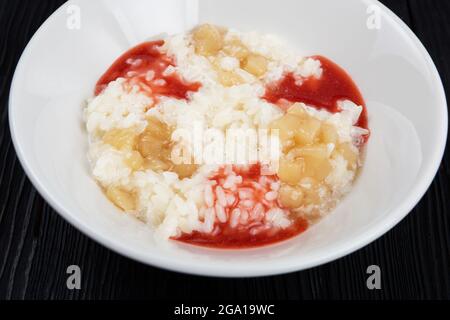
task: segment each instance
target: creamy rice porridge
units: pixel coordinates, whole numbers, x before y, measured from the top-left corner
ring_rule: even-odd
[[[284,240],[299,234],[332,210],[340,199],[349,191],[361,165],[364,146],[369,136],[364,101],[357,87],[345,71],[329,60],[320,56],[302,57],[275,36],[246,33],[205,24],[185,34],[171,36],[163,40],[143,43],[122,55],[99,80],[93,98],[89,99],[85,111],[86,125],[89,137],[89,159],[92,165],[92,174],[107,196],[117,207],[141,220],[154,230],[156,237],[221,248],[239,248],[259,246]]]

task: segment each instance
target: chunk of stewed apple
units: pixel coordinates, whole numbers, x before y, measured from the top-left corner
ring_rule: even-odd
[[[153,170],[153,171],[158,172],[168,171],[171,167],[172,166],[171,162],[166,159],[160,159],[160,158],[156,156],[153,156],[145,158],[144,162],[144,166],[145,168]]]
[[[330,154],[330,152],[327,145],[319,143],[317,143],[317,144],[305,146],[297,147],[293,149],[288,153],[288,157],[291,158],[304,158],[321,159],[325,159],[329,158]]]
[[[193,34],[193,38],[195,49],[197,54],[205,56],[211,56],[215,55],[222,49],[223,45],[223,34],[219,28],[210,24],[203,24],[194,29]]]
[[[330,152],[327,145],[323,144],[316,144],[312,145],[294,148],[288,153],[288,157],[292,159],[302,159],[304,166],[303,177],[308,177],[316,179],[317,181],[321,181],[325,179],[331,172],[332,168],[330,161]]]
[[[217,73],[218,77],[218,81],[225,87],[229,87],[241,84],[243,83],[243,80],[241,76],[232,71],[223,70],[218,68]]]
[[[134,150],[133,150],[126,153],[124,161],[127,166],[134,171],[140,170],[143,167],[144,163],[144,159],[141,154],[138,151]]]
[[[139,137],[137,146],[139,151],[142,156],[146,158],[148,157],[161,156],[162,153],[170,147],[167,141],[154,137],[150,132],[146,130]]]
[[[177,165],[173,165],[172,170],[173,172],[177,173],[178,177],[181,179],[187,178],[192,176],[197,170],[198,166],[194,164],[175,164]]]
[[[320,120],[314,118],[309,115],[304,108],[302,103],[295,103],[287,110],[287,114],[291,114],[303,119],[303,123],[298,126],[302,128],[297,136],[297,142],[300,144],[308,144],[312,142],[317,138],[321,142],[326,144],[330,143],[337,144],[339,137],[336,128],[332,124],[326,123],[321,123]]]
[[[149,117],[146,129],[138,136],[136,145],[137,147],[137,152],[129,155],[126,159],[126,163],[132,168],[138,168],[143,167],[157,172],[170,171],[177,173],[180,179],[190,177],[197,171],[197,166],[192,164],[174,164],[171,159],[172,149],[173,145],[171,140],[172,132],[171,128],[155,117]]]
[[[297,185],[304,176],[305,164],[302,159],[295,159],[291,160],[287,159],[280,159],[278,171],[278,176],[282,182],[292,185]]]
[[[291,114],[285,114],[285,115],[278,119],[274,121],[270,124],[270,129],[278,130],[279,134],[279,138],[281,139],[282,144],[287,140],[292,140],[294,137],[296,131],[297,131],[300,119],[296,116]]]
[[[332,166],[329,160],[325,158],[323,159],[318,159],[305,157],[305,176],[310,177],[312,177],[318,180],[318,181],[322,181],[328,177],[332,170]]]
[[[143,164],[144,167],[158,172],[169,170],[172,164],[170,160],[171,148],[171,130],[165,123],[154,117],[148,117],[148,124],[146,128],[139,136],[137,140],[137,150],[144,159]]]
[[[106,191],[106,194],[109,200],[113,202],[116,206],[125,211],[132,211],[136,209],[136,201],[135,196],[134,194],[123,189],[119,187],[113,186],[109,186]]]
[[[317,139],[320,131],[321,125],[320,121],[305,114],[301,116],[293,113],[286,113],[285,115],[271,123],[270,128],[278,130],[281,143],[285,150],[298,145],[306,145],[313,144]]]
[[[298,103],[289,107],[285,115],[270,124],[270,128],[279,130],[279,135],[283,149],[283,155],[279,163],[278,176],[282,184],[279,194],[279,203],[287,208],[294,209],[304,206],[320,204],[324,198],[329,197],[331,192],[325,181],[332,171],[331,159],[337,154],[343,157],[347,162],[349,170],[354,170],[358,167],[359,153],[357,148],[350,143],[339,143],[339,138],[337,130],[332,124],[324,123],[308,114],[303,104]]]
[[[171,128],[166,124],[155,117],[148,117],[147,120],[147,126],[146,131],[150,132],[154,137],[164,140],[170,140],[172,132]]]
[[[254,54],[252,53],[245,58],[241,64],[242,69],[243,69],[256,77],[260,77],[264,75],[267,71],[268,67],[268,59],[263,56],[258,54]]]
[[[337,146],[337,152],[340,153],[347,162],[347,165],[348,169],[353,170],[357,168],[358,164],[358,160],[359,156],[357,148],[352,145],[352,144],[348,142],[349,143],[343,143]]]
[[[301,117],[308,117],[308,115],[304,108],[304,104],[302,103],[295,103],[289,107],[287,111],[287,113]]]
[[[318,137],[319,131],[321,127],[321,122],[317,119],[311,117],[299,119],[297,129],[295,130],[294,137],[296,144],[301,145],[306,145],[314,143],[317,137]]]
[[[332,125],[327,123],[323,123],[321,127],[320,134],[320,138],[321,142],[327,144],[331,143],[333,144],[337,144],[339,139],[338,134],[336,128]]]
[[[293,209],[299,208],[299,207],[303,205],[303,192],[301,188],[299,187],[295,187],[288,185],[284,185],[280,188],[279,193],[279,195],[278,199],[281,205],[286,208]]]
[[[170,128],[164,123],[153,117],[148,119],[148,124],[145,130],[139,136],[137,140],[137,149],[141,155],[145,158],[150,157],[160,157],[170,152],[171,132]]]
[[[104,143],[108,144],[119,150],[130,150],[134,148],[136,143],[136,134],[134,128],[116,128],[108,131],[104,134],[102,139]]]
[[[240,40],[236,39],[231,39],[233,40],[226,41],[223,47],[223,52],[227,55],[233,57],[234,57],[242,62],[249,56],[250,52],[248,49]]]

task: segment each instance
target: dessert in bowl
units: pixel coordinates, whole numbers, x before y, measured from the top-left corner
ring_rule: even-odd
[[[89,156],[94,177],[114,204],[156,230],[154,235],[195,244],[226,248],[246,248],[280,241],[301,233],[310,225],[331,211],[342,196],[348,193],[362,163],[363,149],[368,139],[367,114],[361,94],[349,75],[338,66],[324,57],[302,57],[274,36],[245,33],[204,23],[189,32],[156,41],[142,43],[126,52],[105,72],[96,85],[95,97],[89,100],[85,112],[90,144]]]
[[[441,82],[433,62],[419,41],[397,17],[376,1],[350,0],[344,2],[328,1],[244,1],[238,11],[233,1],[173,1],[135,1],[131,5],[121,1],[70,1],[53,14],[31,40],[18,65],[11,88],[9,116],[13,141],[19,158],[29,178],[52,207],[78,229],[107,247],[142,262],[176,271],[215,276],[259,276],[300,270],[333,260],[358,249],[379,237],[397,223],[412,209],[431,183],[442,157],[447,135],[447,109]],[[191,146],[189,138],[226,135],[226,129],[278,130],[280,149],[278,167],[266,166],[271,162],[255,153],[261,165],[252,170],[242,161],[196,161],[194,149],[191,163],[171,161],[175,146]],[[185,46],[169,45],[173,41],[191,37],[198,26],[207,23],[231,28],[255,59],[223,59],[225,44],[217,54],[204,56],[195,46],[194,39]],[[102,78],[120,56],[143,44],[163,40],[157,54],[168,57],[160,76],[145,73],[149,80],[132,73],[110,78]],[[335,103],[324,95],[320,101],[311,97],[281,96],[283,86],[294,88],[301,83],[305,89],[327,78],[327,71],[351,81],[346,94]],[[148,208],[165,202],[153,198],[158,188],[168,188],[168,194],[185,198],[179,189],[205,186],[208,181],[212,192],[192,191],[196,207],[182,202],[183,212],[197,211],[198,215],[177,216],[176,211],[156,210],[154,217]],[[301,168],[292,172],[306,172],[313,154],[322,164],[315,174],[326,192],[312,193],[333,200],[322,210],[307,210],[303,203],[314,200],[303,177],[279,172],[284,167]],[[255,199],[267,201],[256,234],[279,233],[252,243],[247,242],[250,229],[241,207],[254,209]],[[255,29],[259,35],[274,34],[285,43],[279,59],[258,47],[253,37]],[[222,193],[219,187],[242,202],[238,220],[222,215],[216,208]],[[220,184],[225,175],[249,179],[253,187],[264,185],[264,197],[252,189],[238,194]],[[103,124],[92,122],[90,111],[108,105],[107,96],[120,112]],[[339,172],[349,173],[346,179],[319,178],[326,173],[335,173],[337,155],[354,164]],[[187,89],[169,96],[163,81],[170,80],[171,74],[161,75],[172,64],[172,77]],[[382,28],[367,29],[367,8],[378,5]],[[233,232],[229,242],[206,236],[213,233],[216,226],[233,231],[242,227],[244,238]],[[115,134],[130,128],[135,128],[129,147],[121,147]],[[186,48],[198,57],[196,63],[184,67],[179,48]],[[80,28],[65,27],[77,8],[81,11]],[[148,140],[157,145],[157,159],[144,155]],[[135,109],[117,105],[118,92],[131,102]],[[213,232],[205,221],[205,210],[214,210]],[[336,181],[347,182],[341,196],[332,192]],[[101,171],[110,165],[121,164],[110,178]],[[211,68],[198,70],[198,78],[187,70],[204,63]],[[299,122],[313,129],[303,132],[289,129],[289,124],[296,128]],[[126,67],[139,73],[139,62],[130,60]],[[138,79],[138,89],[125,90],[126,84]],[[153,128],[159,127],[163,133],[155,143]],[[266,64],[268,70],[281,70],[285,77],[274,71],[258,75]],[[142,94],[141,84],[149,86],[152,94]],[[223,81],[244,82],[229,86],[220,83],[219,76]],[[131,201],[122,203],[118,198],[132,194]],[[155,184],[144,183],[136,176],[144,176]],[[218,107],[226,109],[226,117],[218,115]],[[154,169],[161,157],[164,170]],[[293,55],[294,65],[281,58]],[[203,130],[197,130],[197,122],[205,124]],[[148,202],[140,197],[148,190]],[[333,147],[323,141],[336,141]],[[199,177],[199,183],[186,183]],[[237,227],[232,228],[231,221],[238,221]],[[208,150],[208,140],[201,146]],[[147,109],[152,98],[155,105]]]

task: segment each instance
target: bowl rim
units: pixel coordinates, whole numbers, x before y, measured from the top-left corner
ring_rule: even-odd
[[[9,124],[12,141],[18,158],[26,174],[39,193],[56,212],[78,230],[92,239],[111,250],[122,255],[145,264],[173,271],[196,275],[222,277],[255,277],[281,274],[303,270],[318,266],[343,257],[360,249],[385,234],[401,221],[412,210],[425,194],[437,173],[445,151],[448,131],[448,114],[446,97],[444,87],[438,71],[429,53],[422,43],[410,28],[401,19],[382,3],[377,0],[359,0],[368,5],[377,5],[389,18],[393,20],[402,33],[412,41],[421,54],[432,74],[436,93],[438,97],[441,116],[440,129],[441,135],[435,148],[430,161],[423,174],[424,178],[413,186],[409,193],[397,208],[392,210],[394,213],[370,226],[365,233],[341,243],[334,251],[320,255],[314,255],[307,261],[299,259],[290,264],[271,264],[267,266],[263,264],[247,266],[240,266],[232,268],[228,265],[212,267],[161,256],[155,254],[151,255],[142,253],[119,242],[111,239],[99,233],[77,217],[71,214],[59,200],[50,193],[30,165],[30,161],[25,158],[23,147],[16,134],[16,126],[14,114],[15,96],[17,85],[17,75],[21,73],[25,57],[29,55],[31,46],[40,34],[45,32],[46,26],[52,22],[70,2],[66,2],[50,15],[34,34],[24,50],[16,67],[10,89],[8,110]]]

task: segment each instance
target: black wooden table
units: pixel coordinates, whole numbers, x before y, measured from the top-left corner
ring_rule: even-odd
[[[240,279],[222,279],[199,277],[174,273],[147,266],[123,257],[103,247],[82,234],[62,219],[37,193],[25,175],[18,161],[10,138],[7,109],[10,83],[20,55],[32,35],[51,13],[65,1],[59,0],[0,0],[0,208],[0,299],[151,299],[172,297],[182,301],[188,299],[417,299],[450,299],[450,158],[447,152],[432,186],[418,205],[399,225],[377,241],[353,254],[329,264],[305,271],[275,277]],[[440,71],[447,93],[450,91],[450,0],[384,0],[383,2],[405,21],[425,44]],[[373,264],[380,265],[382,276],[382,290],[368,290],[366,286],[366,268]],[[70,265],[79,265],[82,271],[82,290],[68,290],[66,284],[66,268]]]

